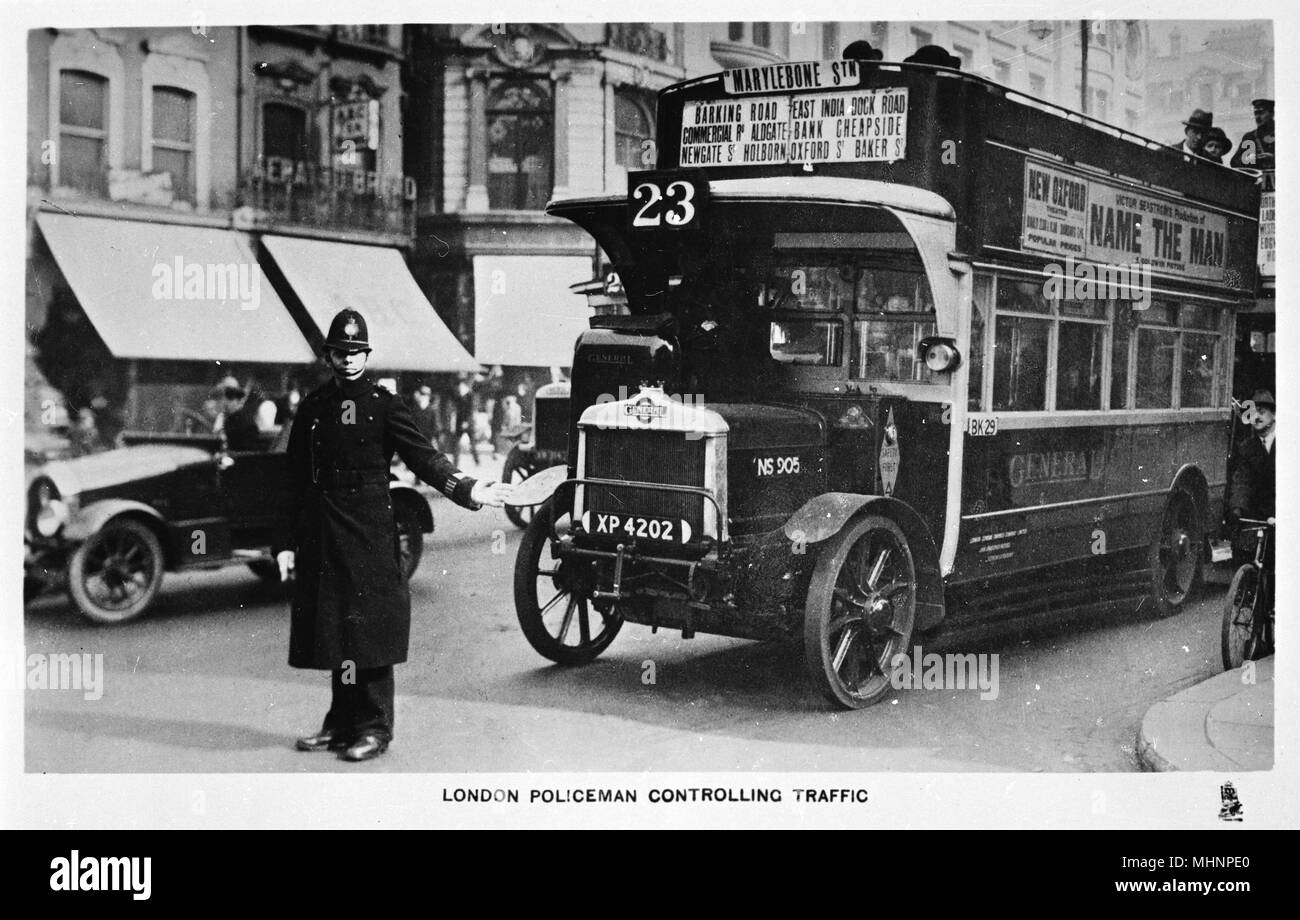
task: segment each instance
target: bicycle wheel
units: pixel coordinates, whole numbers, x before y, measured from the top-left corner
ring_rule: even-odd
[[[1248,564],[1240,567],[1234,575],[1226,596],[1221,633],[1221,652],[1225,670],[1237,669],[1247,660],[1258,658],[1263,630],[1263,618],[1255,616],[1259,597],[1259,571],[1254,565]]]

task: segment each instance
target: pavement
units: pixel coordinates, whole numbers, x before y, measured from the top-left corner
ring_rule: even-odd
[[[1270,770],[1274,762],[1274,657],[1270,656],[1258,662],[1247,662],[1242,668],[1222,673],[1173,695],[1151,707],[1142,720],[1137,739],[1137,754],[1144,769],[1151,771],[1207,771],[1224,772]]]

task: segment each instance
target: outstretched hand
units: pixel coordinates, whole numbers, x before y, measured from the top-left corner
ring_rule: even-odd
[[[292,551],[281,551],[276,556],[281,582],[287,582],[295,567],[295,553]]]
[[[491,480],[477,481],[470,492],[470,499],[476,503],[500,508],[513,492],[513,485]]]

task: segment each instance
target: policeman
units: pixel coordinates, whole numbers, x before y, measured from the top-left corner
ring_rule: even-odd
[[[293,422],[287,450],[292,494],[291,512],[280,522],[274,546],[282,580],[297,570],[292,606],[289,659],[291,667],[332,670],[332,704],[318,733],[297,740],[299,751],[333,750],[350,762],[368,760],[384,752],[392,738],[394,715],[394,665],[407,659],[410,622],[409,592],[400,571],[393,510],[388,488],[390,462],[395,451],[415,474],[463,507],[499,506],[510,493],[509,485],[465,477],[421,435],[403,401],[370,381],[364,373],[370,348],[365,320],[356,310],[344,309],[333,319],[325,344],[325,359],[334,377],[302,400]]]

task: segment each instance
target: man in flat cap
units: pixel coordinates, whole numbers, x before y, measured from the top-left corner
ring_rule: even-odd
[[[407,659],[410,624],[410,597],[400,569],[395,523],[388,484],[391,459],[396,452],[411,471],[463,507],[500,506],[511,490],[508,485],[465,477],[419,431],[405,402],[366,377],[365,368],[371,349],[365,319],[356,310],[344,309],[333,319],[325,344],[325,358],[333,378],[302,399],[292,425],[287,451],[292,492],[291,510],[278,528],[274,547],[283,580],[296,571],[291,617],[289,663],[292,667],[332,671],[332,703],[319,732],[297,740],[298,750],[310,751],[334,750],[345,760],[364,761],[383,754],[392,738],[394,717],[394,665]]]
[[[1256,126],[1255,130],[1245,134],[1230,162],[1231,166],[1238,168],[1269,170],[1275,169],[1275,142],[1274,99],[1256,99],[1252,101],[1253,113]]]

